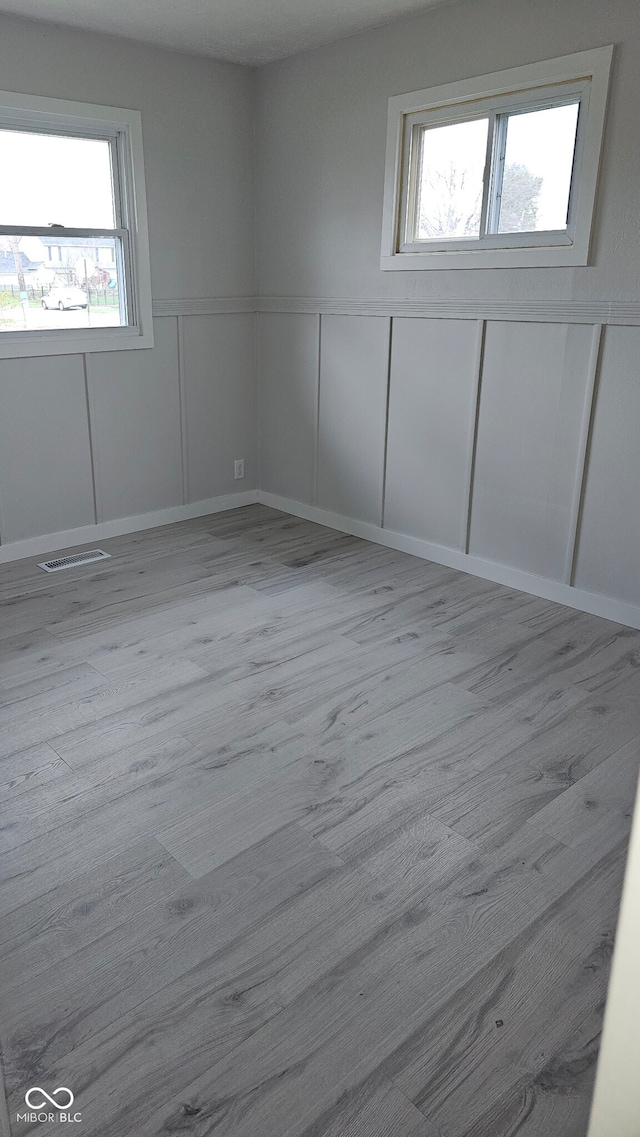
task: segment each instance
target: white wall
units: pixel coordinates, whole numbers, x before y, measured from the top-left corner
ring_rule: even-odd
[[[170,509],[255,487],[256,470],[253,300],[254,283],[253,182],[253,74],[244,68],[51,25],[0,17],[0,87],[6,90],[137,109],[142,112],[149,222],[155,341],[154,349],[0,361],[0,540],[5,544],[106,521]],[[246,480],[233,482],[233,458],[246,458]]]
[[[262,452],[280,459],[262,461],[261,488],[292,508],[325,511],[322,519],[398,542],[437,559],[640,625],[640,447],[636,444],[640,407],[640,295],[640,149],[633,144],[640,93],[640,25],[636,0],[535,0],[461,0],[435,8],[417,19],[392,25],[262,68],[257,81],[258,288],[260,293]],[[387,104],[389,96],[614,42],[616,48],[591,264],[584,268],[381,272],[379,266]],[[288,477],[289,456],[304,434],[304,476]]]
[[[259,207],[258,217],[259,291],[266,296],[485,298],[524,299],[638,299],[638,185],[640,181],[640,150],[630,143],[636,132],[636,110],[640,96],[640,25],[636,0],[499,0],[461,0],[434,8],[418,19],[400,22],[260,69],[257,86]],[[387,108],[389,96],[612,43],[617,45],[612,82],[593,267],[575,269],[462,270],[381,272],[379,264]]]

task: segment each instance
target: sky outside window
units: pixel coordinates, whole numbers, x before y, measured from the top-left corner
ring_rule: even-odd
[[[110,146],[108,141],[0,129],[0,224],[43,227],[54,224],[72,228],[115,229]]]

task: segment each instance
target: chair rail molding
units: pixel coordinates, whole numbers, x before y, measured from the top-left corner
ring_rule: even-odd
[[[245,313],[286,313],[295,314],[400,316],[404,317],[559,323],[640,326],[640,302],[605,300],[493,300],[388,298],[273,296],[224,296],[209,298],[204,297],[157,299],[153,300],[153,315],[158,318],[167,317]]]
[[[456,319],[550,323],[608,324],[640,326],[640,302],[600,300],[560,300],[556,301],[528,300],[407,299],[270,296],[260,296],[257,301],[259,313],[276,313],[338,315],[366,315]]]
[[[225,296],[210,298],[187,298],[153,299],[153,317],[169,317],[199,315],[219,315],[241,313],[253,313],[257,311],[257,298],[253,296]]]

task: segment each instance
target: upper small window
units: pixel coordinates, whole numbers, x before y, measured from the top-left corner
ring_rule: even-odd
[[[0,167],[5,173],[0,182],[0,357],[152,346],[151,304],[139,113],[0,93]]]
[[[382,259],[381,268],[452,268],[586,264],[612,49],[604,48],[390,100]]]

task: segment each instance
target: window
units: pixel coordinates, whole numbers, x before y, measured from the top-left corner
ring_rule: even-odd
[[[0,92],[0,265],[0,357],[102,350],[152,346],[151,300],[140,113]]]
[[[388,269],[552,266],[587,264],[612,49],[608,47],[390,99],[381,268]]]

